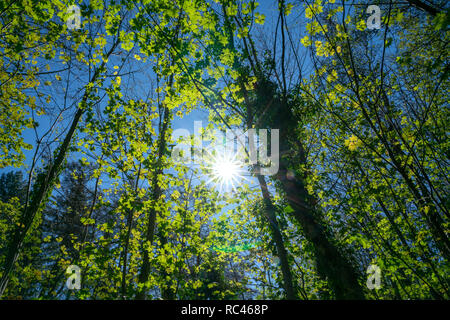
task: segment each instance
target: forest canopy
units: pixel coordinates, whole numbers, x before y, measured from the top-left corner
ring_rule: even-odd
[[[0,0],[0,299],[99,299],[112,300],[279,299],[302,300],[335,299],[450,299],[449,133],[450,7],[446,0],[421,1],[267,0],[90,0]]]

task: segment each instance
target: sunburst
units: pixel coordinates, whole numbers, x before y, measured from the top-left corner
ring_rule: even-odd
[[[242,179],[246,179],[243,175],[244,170],[243,167],[243,163],[234,156],[220,153],[219,154],[211,155],[206,162],[206,168],[211,178],[207,182],[207,184],[214,183],[220,192],[224,191],[228,191],[231,189],[235,191],[237,186],[241,181]]]

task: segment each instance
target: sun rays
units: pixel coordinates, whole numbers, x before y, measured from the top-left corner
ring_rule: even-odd
[[[244,172],[243,163],[236,158],[236,155],[231,155],[223,153],[213,155],[211,154],[205,164],[207,171],[210,178],[205,184],[214,184],[220,193],[225,192],[232,190],[236,192],[236,188],[241,182],[241,180],[246,179],[243,174]]]

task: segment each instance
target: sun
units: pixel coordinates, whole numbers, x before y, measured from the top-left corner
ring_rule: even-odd
[[[243,170],[242,165],[243,164],[234,157],[224,154],[220,154],[212,157],[209,162],[208,166],[210,171],[211,179],[207,182],[214,182],[218,186],[220,191],[232,189],[235,190],[237,185],[243,177],[242,172]]]
[[[230,159],[221,157],[223,158],[217,158],[213,164],[213,174],[217,179],[227,183],[232,181],[235,180],[235,179],[238,174],[239,168],[238,164]]]

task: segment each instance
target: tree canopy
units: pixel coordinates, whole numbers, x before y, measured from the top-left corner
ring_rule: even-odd
[[[448,1],[397,1],[291,0],[147,0],[141,1],[91,0],[0,0],[0,299],[360,299],[450,299],[449,146],[448,131],[450,11]],[[79,287],[74,288],[73,276],[81,278]]]

